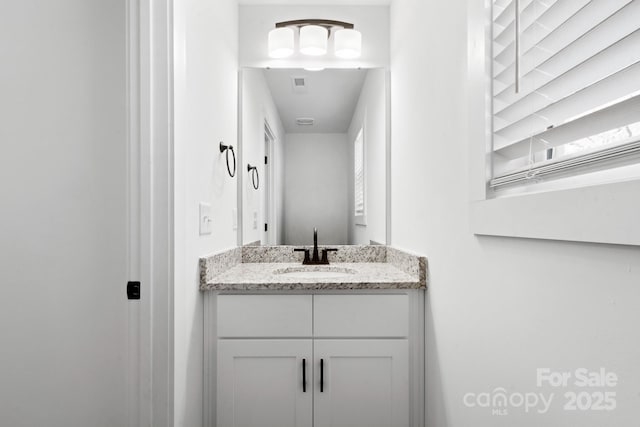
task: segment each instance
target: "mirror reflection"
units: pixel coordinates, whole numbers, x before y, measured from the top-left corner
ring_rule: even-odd
[[[296,69],[243,69],[241,75],[241,162],[240,166],[242,196],[239,200],[239,209],[242,213],[241,243],[245,245],[307,245],[313,243],[313,229],[318,228],[318,244],[325,245],[365,244],[385,244],[387,240],[388,113],[387,108],[387,72],[382,69],[330,69],[319,71]]]

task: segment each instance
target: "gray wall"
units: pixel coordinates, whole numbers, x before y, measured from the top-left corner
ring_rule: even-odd
[[[348,132],[349,156],[348,188],[349,192],[348,209],[349,233],[349,244],[369,244],[371,240],[380,243],[386,243],[386,162],[387,124],[386,69],[373,69],[368,71]],[[354,141],[361,127],[364,127],[365,166],[365,197],[366,225],[356,224],[354,213]]]
[[[298,245],[313,243],[313,228],[317,226],[319,237],[318,242],[324,244],[347,244],[347,181],[348,165],[347,138],[346,134],[286,134],[285,139],[285,173],[284,212],[285,244]]]
[[[244,68],[242,72],[242,166],[239,170],[243,175],[242,196],[242,205],[243,213],[242,230],[243,244],[259,241],[263,244],[281,244],[283,231],[283,180],[284,168],[283,164],[284,136],[284,131],[279,114],[264,76],[264,70],[256,68]],[[272,169],[272,181],[270,185],[272,193],[272,203],[269,234],[273,237],[271,242],[267,241],[263,226],[266,221],[265,202],[267,183],[265,166],[263,161],[265,154],[265,120],[269,125],[274,137],[273,145],[273,152],[269,164]],[[246,169],[247,163],[257,167],[259,175],[259,187],[257,191],[253,186],[251,178]],[[257,217],[256,229],[253,226],[255,213]]]
[[[392,245],[422,253],[428,257],[430,286],[426,298],[427,426],[438,427],[633,426],[640,420],[640,341],[637,334],[640,321],[640,247],[474,236],[469,230],[469,144],[484,144],[484,134],[468,134],[467,53],[467,1],[395,0],[391,6],[392,170]],[[564,411],[566,391],[582,391],[575,387],[551,389],[536,387],[536,368],[571,371],[581,367],[596,369],[603,367],[619,376],[618,386],[608,390],[617,392],[617,408],[612,411]],[[521,408],[511,408],[507,416],[493,416],[490,408],[466,407],[462,400],[466,393],[490,392],[502,386],[510,393],[555,392],[555,401],[547,414],[527,413]]]
[[[238,18],[236,0],[191,0],[174,2],[174,117],[175,121],[174,138],[175,279],[174,304],[174,425],[182,427],[202,427],[203,351],[203,294],[199,289],[198,260],[200,256],[235,247],[237,243],[237,231],[234,227],[234,215],[237,205],[237,178],[229,178],[224,155],[219,152],[218,142],[223,141],[237,148],[238,65],[237,61],[238,37]],[[199,235],[199,202],[212,204],[213,234]],[[242,165],[238,164],[237,174],[242,174]]]

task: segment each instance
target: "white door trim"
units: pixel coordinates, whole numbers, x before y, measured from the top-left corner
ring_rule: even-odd
[[[141,183],[140,168],[141,164],[140,139],[140,93],[139,62],[140,42],[139,38],[140,14],[138,0],[127,0],[127,33],[126,37],[127,47],[127,127],[128,167],[127,188],[128,226],[127,235],[129,240],[127,258],[128,262],[127,271],[128,280],[141,280],[141,202]],[[140,346],[141,338],[140,334],[142,305],[146,304],[146,299],[138,301],[129,301],[127,313],[128,317],[127,322],[127,405],[128,427],[142,426],[140,405],[141,391],[146,382],[141,378],[140,361]]]
[[[265,117],[264,122],[264,133],[269,142],[265,141],[265,150],[264,154],[268,161],[264,165],[264,184],[263,201],[262,206],[264,223],[268,224],[268,228],[266,232],[262,232],[265,239],[262,244],[265,245],[273,245],[277,244],[275,237],[275,233],[278,222],[275,213],[274,186],[274,167],[275,163],[274,148],[276,141],[275,135],[271,128],[267,119]]]
[[[238,72],[238,84],[237,91],[238,95],[237,118],[237,165],[244,165],[243,152],[244,145],[243,140],[243,97],[244,75],[241,68]],[[237,219],[237,246],[243,246],[243,230],[244,226],[243,201],[244,196],[243,187],[244,183],[243,179],[244,173],[237,173],[236,176],[237,185],[236,189],[237,195],[237,204],[236,209],[237,213],[236,217]],[[239,170],[243,170],[241,166]]]
[[[173,427],[173,49],[172,0],[127,0],[127,65],[129,173],[128,179],[129,249],[129,280],[139,280],[141,284],[141,300],[130,302],[128,313],[128,422],[129,426],[160,427]]]

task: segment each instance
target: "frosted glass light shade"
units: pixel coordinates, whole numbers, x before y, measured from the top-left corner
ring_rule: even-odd
[[[323,55],[327,53],[328,30],[324,27],[315,25],[308,25],[300,28],[300,52],[306,55],[317,56]]]
[[[361,53],[362,37],[359,31],[351,29],[341,29],[336,32],[334,41],[335,47],[335,55],[341,58],[348,59],[352,59],[360,57]]]
[[[269,56],[272,58],[285,58],[292,55],[294,52],[294,31],[290,28],[282,27],[284,28],[277,28],[270,31],[268,35],[268,44]]]

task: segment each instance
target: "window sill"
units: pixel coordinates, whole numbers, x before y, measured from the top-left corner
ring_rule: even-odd
[[[629,245],[640,245],[640,179],[571,189],[511,196],[471,202],[471,229],[474,234],[528,238]]]
[[[366,226],[367,224],[367,219],[366,215],[356,215],[355,218],[355,225],[360,226]]]

